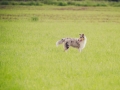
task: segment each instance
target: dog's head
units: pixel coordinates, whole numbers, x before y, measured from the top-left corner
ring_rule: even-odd
[[[83,41],[85,39],[85,35],[83,34],[78,34],[80,35],[79,40],[79,41]]]

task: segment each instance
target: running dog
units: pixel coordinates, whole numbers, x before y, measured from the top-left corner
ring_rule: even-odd
[[[83,34],[78,34],[81,36],[78,38],[61,38],[63,39],[59,40],[56,42],[56,46],[57,46],[61,44],[64,44],[64,51],[68,50],[71,45],[72,47],[76,48],[81,52],[84,47],[85,49],[85,47],[87,40],[86,36]]]

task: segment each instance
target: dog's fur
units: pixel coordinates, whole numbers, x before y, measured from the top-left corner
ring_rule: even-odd
[[[64,51],[68,50],[71,45],[72,47],[76,48],[81,52],[84,47],[85,47],[87,40],[86,36],[83,34],[78,34],[81,36],[78,38],[62,38],[62,39],[57,41],[56,43],[56,47],[57,46],[61,44],[64,44]]]

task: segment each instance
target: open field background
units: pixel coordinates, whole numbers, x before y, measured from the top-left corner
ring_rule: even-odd
[[[72,6],[66,7],[44,6],[43,7],[27,6],[0,6],[0,90],[120,90],[120,37],[119,39],[120,33],[120,8],[112,7],[76,7]],[[56,41],[64,37],[79,37],[78,33],[84,33],[87,37],[88,41],[85,49],[80,54],[77,49],[70,48],[67,53],[63,52],[63,47],[62,45],[57,48],[55,45]]]

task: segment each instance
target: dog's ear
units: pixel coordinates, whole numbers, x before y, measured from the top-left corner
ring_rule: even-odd
[[[79,34],[80,36],[82,35],[80,34]]]
[[[82,37],[84,37],[84,34],[82,34]]]

